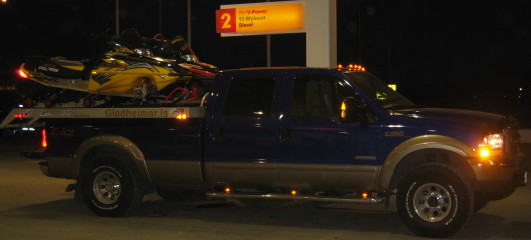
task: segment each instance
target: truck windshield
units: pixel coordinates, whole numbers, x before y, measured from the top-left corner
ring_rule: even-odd
[[[365,72],[345,72],[344,75],[349,79],[352,84],[360,89],[366,95],[372,99],[377,105],[383,109],[390,110],[397,109],[412,108],[416,106],[415,104],[399,93],[390,88],[387,84],[375,76],[369,73]]]

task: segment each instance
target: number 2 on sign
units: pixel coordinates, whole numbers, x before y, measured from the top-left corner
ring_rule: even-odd
[[[234,8],[230,9],[222,9],[216,10],[216,32],[219,33],[225,33],[236,32],[236,13]]]
[[[233,26],[230,24],[231,16],[229,13],[223,13],[221,16],[221,20],[224,20],[223,24],[221,28],[224,29],[229,29]]]

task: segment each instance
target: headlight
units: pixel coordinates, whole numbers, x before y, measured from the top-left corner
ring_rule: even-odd
[[[142,48],[136,48],[135,47],[134,52],[137,54],[144,57],[153,57],[153,53],[148,49]]]
[[[187,55],[181,55],[181,58],[188,62],[198,62],[198,59],[195,54],[189,54]]]
[[[494,157],[501,155],[502,150],[504,143],[502,134],[491,134],[485,137],[484,137],[483,141],[479,146],[479,154],[482,159],[484,159]]]
[[[484,143],[489,146],[489,148],[497,149],[501,149],[503,146],[503,138],[502,134],[492,134],[484,138]]]

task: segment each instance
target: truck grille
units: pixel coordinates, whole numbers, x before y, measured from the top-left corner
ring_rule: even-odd
[[[506,158],[510,158],[516,154],[519,150],[520,137],[518,131],[515,129],[508,129],[503,132],[503,137],[504,143],[502,153],[503,151],[503,157]]]

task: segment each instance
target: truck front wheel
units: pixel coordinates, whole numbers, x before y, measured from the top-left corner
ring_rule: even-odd
[[[473,195],[469,185],[465,179],[457,172],[443,165],[435,164],[430,164],[418,167],[405,176],[398,187],[397,204],[397,210],[400,217],[404,224],[413,232],[419,235],[427,237],[446,237],[451,235],[460,229],[471,214],[473,209]]]
[[[131,210],[137,207],[141,203],[144,194],[142,181],[135,170],[133,165],[123,160],[124,154],[100,154],[94,157],[87,167],[81,170],[80,182],[82,194],[89,209],[99,216],[112,217],[118,217],[126,214]]]

